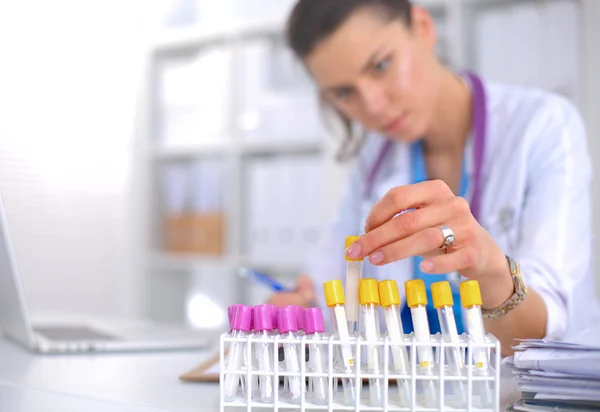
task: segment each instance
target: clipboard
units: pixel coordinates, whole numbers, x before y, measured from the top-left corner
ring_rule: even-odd
[[[216,353],[204,362],[179,376],[179,379],[186,382],[201,382],[208,383],[206,382],[218,383],[220,378],[220,374],[219,370],[220,366],[220,354]],[[227,355],[227,348],[225,353]]]
[[[219,382],[220,376],[220,356],[218,352],[207,360],[196,367],[186,372],[179,376],[180,380],[188,382]],[[283,347],[279,347],[279,360],[283,361]],[[228,353],[228,348],[225,348],[225,357]],[[307,358],[308,356],[308,347],[307,349]]]

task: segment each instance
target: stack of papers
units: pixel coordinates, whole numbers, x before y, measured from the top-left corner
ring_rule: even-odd
[[[594,326],[585,330],[573,339],[567,341],[523,340],[514,348],[518,351],[511,357],[505,358],[504,363],[510,366],[522,392],[522,399],[510,406],[507,410],[514,411],[575,411],[579,412],[600,410],[600,326]]]

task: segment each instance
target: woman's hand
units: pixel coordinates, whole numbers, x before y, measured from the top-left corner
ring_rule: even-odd
[[[279,306],[294,305],[306,307],[315,306],[316,296],[314,285],[310,277],[306,275],[303,275],[298,278],[294,292],[283,292],[274,294],[268,299],[267,303]]]
[[[413,256],[422,256],[421,271],[430,274],[442,274],[457,271],[466,277],[483,281],[506,278],[509,272],[508,265],[503,252],[493,240],[490,234],[475,220],[465,199],[454,195],[448,186],[441,180],[435,180],[393,188],[375,204],[367,218],[363,237],[348,248],[347,255],[352,258],[369,257],[370,262],[376,265],[381,265]],[[439,226],[447,226],[454,232],[455,243],[447,248],[441,248],[445,239]]]

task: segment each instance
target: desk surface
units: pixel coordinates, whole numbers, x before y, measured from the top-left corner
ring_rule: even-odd
[[[219,400],[218,383],[187,383],[179,381],[178,376],[213,355],[214,351],[156,352],[130,354],[54,355],[32,354],[11,341],[4,340],[0,337],[0,404],[0,410],[9,410],[17,412],[34,412],[50,410],[70,410],[135,412],[142,411],[201,412],[219,410]],[[501,405],[506,405],[519,397],[518,387],[511,379],[508,371],[503,369],[501,386],[502,390]]]

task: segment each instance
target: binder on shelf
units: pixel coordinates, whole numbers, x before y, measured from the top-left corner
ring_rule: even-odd
[[[168,251],[176,253],[191,253],[215,255],[220,255],[224,253],[225,245],[226,222],[225,215],[221,210],[221,181],[222,165],[217,161],[203,161],[188,165],[175,164],[167,167],[165,183],[164,240],[164,248]]]

